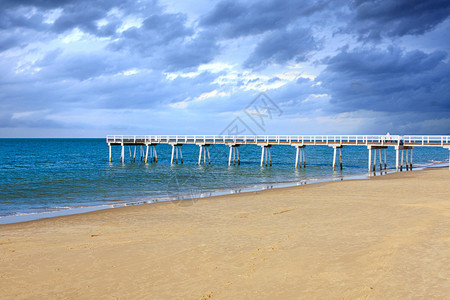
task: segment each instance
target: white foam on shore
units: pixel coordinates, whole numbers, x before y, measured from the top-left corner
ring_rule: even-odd
[[[101,210],[120,207],[147,204],[158,202],[186,200],[198,198],[202,198],[247,192],[252,192],[278,188],[291,187],[300,185],[327,182],[348,180],[367,179],[374,175],[382,175],[391,173],[395,173],[395,169],[388,169],[368,174],[368,173],[356,175],[328,177],[326,178],[314,178],[306,180],[285,182],[280,182],[249,186],[237,187],[218,190],[211,190],[200,192],[180,194],[170,197],[143,199],[135,201],[91,206],[63,207],[51,207],[51,211],[24,213],[16,213],[9,215],[0,217],[0,225],[33,221],[42,219],[65,216],[79,214]],[[422,170],[428,168],[433,168],[448,167],[448,161],[433,162],[425,164],[414,165],[413,171]],[[336,175],[338,172],[334,172]]]

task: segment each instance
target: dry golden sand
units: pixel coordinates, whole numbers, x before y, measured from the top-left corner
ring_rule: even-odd
[[[90,298],[119,299],[208,299],[260,299],[448,299],[450,294],[450,172],[447,168],[399,173],[364,180],[327,183],[171,203],[163,203],[121,208],[18,224],[0,225],[0,299]]]

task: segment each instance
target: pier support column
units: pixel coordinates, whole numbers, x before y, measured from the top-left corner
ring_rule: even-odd
[[[229,156],[229,158],[228,165],[231,166],[231,162],[233,159],[233,165],[236,165],[236,158],[237,160],[237,165],[240,165],[240,160],[238,147],[240,145],[232,144],[227,145],[230,147]],[[208,159],[209,157],[209,151],[208,153]]]
[[[265,166],[267,167],[268,158],[268,154],[269,148],[268,148],[266,149],[265,150]]]
[[[340,167],[341,171],[343,169],[342,156],[342,147],[344,146],[338,145],[334,145],[336,146],[332,146],[334,151],[333,152],[333,163],[332,168],[334,172],[335,170],[336,161],[337,149],[339,149]]]
[[[171,163],[172,165],[175,157],[175,163],[178,164],[178,158],[180,158],[180,163],[183,164],[183,160],[181,146],[183,145],[179,144],[172,144],[171,143],[172,147]],[[154,152],[156,156],[156,150],[154,147]]]
[[[377,150],[375,147],[374,152],[374,159],[373,168],[373,172],[377,171],[376,170],[376,162]]]
[[[130,162],[132,162],[132,155],[131,146],[129,146],[129,152],[130,158]]]
[[[149,145],[146,145],[146,149],[145,154],[144,163],[147,164],[148,160]]]
[[[209,147],[210,145],[203,144],[199,144],[199,155],[198,164],[201,165],[202,155],[203,152],[203,163],[206,164],[206,158],[208,158],[208,164],[211,164],[209,149]]]
[[[395,150],[396,152],[396,172],[400,171],[399,170],[399,150],[396,146]]]
[[[402,147],[401,152],[401,158],[400,171],[404,170],[403,169],[403,160],[404,154],[404,150]]]
[[[406,162],[406,171],[410,170],[409,169],[409,157],[410,149],[407,148],[406,151],[406,158],[405,156]]]
[[[303,164],[304,169],[306,166],[306,157],[305,150],[306,150],[304,146],[301,150],[301,155],[304,157],[302,158]]]
[[[263,144],[265,145],[260,145],[261,149],[262,147],[261,158],[261,167],[263,167],[265,161],[265,166],[272,166],[271,158],[271,154],[270,149],[271,145]]]
[[[209,145],[206,145],[205,151],[206,149],[206,153],[203,153],[203,155],[208,156],[208,165],[212,164],[211,163],[211,157],[209,153]],[[239,154],[238,156],[238,161],[239,159]],[[203,161],[205,161],[204,159]]]
[[[134,146],[134,155],[131,149],[131,146],[129,146],[130,160],[131,162],[135,162],[136,152],[136,146]]]
[[[153,147],[153,160],[156,164],[157,162],[157,154],[156,147],[155,145],[151,146]]]
[[[264,159],[264,152],[265,148],[263,145],[262,148],[261,161],[260,166],[263,167]]]
[[[382,152],[381,150],[383,149],[379,149],[379,157],[380,169],[380,173],[382,169],[383,171],[383,165],[382,156]]]
[[[112,160],[111,155],[111,145],[112,144],[108,143],[109,149],[109,162],[113,161]]]
[[[301,169],[303,163],[303,167],[305,167],[304,164],[305,163],[304,160],[304,154],[305,148],[303,147],[301,147],[299,151],[299,165]]]
[[[333,161],[332,170],[335,171],[335,167],[336,157],[337,148],[335,147],[333,147],[334,151],[333,156]]]
[[[152,163],[154,158],[153,147],[154,146],[150,146],[150,163]]]
[[[375,172],[376,170],[377,162],[378,164],[379,162],[380,175],[383,168],[383,158],[382,151],[384,148],[384,169],[386,169],[386,156],[387,146],[373,145],[368,145],[367,147],[369,151],[368,163],[369,171],[370,172]],[[373,151],[373,163],[372,160],[372,149]],[[377,154],[379,156],[378,163],[377,160]]]
[[[124,152],[125,152],[124,148],[124,144],[121,144],[121,162],[124,163]]]
[[[410,150],[410,169],[412,172],[413,164],[413,147],[411,147]]]
[[[387,150],[385,147],[384,152],[384,168],[386,171],[387,165]]]

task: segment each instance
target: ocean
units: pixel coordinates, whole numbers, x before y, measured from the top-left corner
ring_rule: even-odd
[[[171,146],[162,144],[157,146],[158,163],[145,164],[140,160],[138,147],[135,163],[130,162],[128,146],[125,155],[126,160],[123,165],[120,161],[120,146],[112,146],[112,162],[108,162],[108,147],[104,139],[0,139],[0,224],[16,222],[120,206],[231,193],[250,190],[311,183],[322,181],[367,177],[368,150],[364,147],[355,147],[351,146],[343,148],[343,170],[332,171],[333,149],[327,146],[314,146],[306,147],[306,168],[294,169],[295,155],[295,148],[290,146],[275,146],[271,148],[272,156],[272,167],[260,167],[261,148],[252,144],[239,147],[241,164],[237,166],[228,166],[229,147],[224,145],[210,145],[211,165],[198,165],[198,155],[199,147],[195,145],[183,145],[183,164],[170,165]],[[415,167],[423,167],[436,162],[448,161],[449,150],[438,147],[416,147],[413,154]],[[391,147],[387,153],[388,169],[395,168],[395,151]]]

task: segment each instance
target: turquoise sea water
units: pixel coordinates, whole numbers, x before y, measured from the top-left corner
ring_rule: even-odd
[[[215,191],[224,192],[249,187],[259,188],[280,183],[309,183],[321,180],[330,180],[367,174],[367,162],[368,150],[364,147],[343,147],[344,170],[333,172],[331,168],[333,149],[326,146],[306,147],[306,168],[294,169],[295,147],[279,146],[272,147],[272,167],[260,167],[261,148],[253,145],[240,147],[241,166],[227,166],[229,147],[222,145],[214,145],[210,147],[212,164],[207,166],[197,165],[199,147],[194,145],[182,145],[184,164],[170,165],[171,149],[169,145],[157,145],[158,164],[145,164],[139,160],[139,147],[135,163],[130,162],[127,148],[125,164],[120,163],[120,146],[112,147],[113,163],[108,163],[108,148],[104,139],[0,139],[0,223],[14,222],[13,216],[32,214],[38,217],[40,214],[57,211],[69,212],[76,208],[86,208],[110,205],[123,205],[129,203],[143,203],[171,199]],[[427,148],[416,147],[414,151],[414,166],[421,166],[436,161],[448,160],[449,150],[438,147]],[[388,168],[395,167],[395,152],[392,147],[388,152]]]

